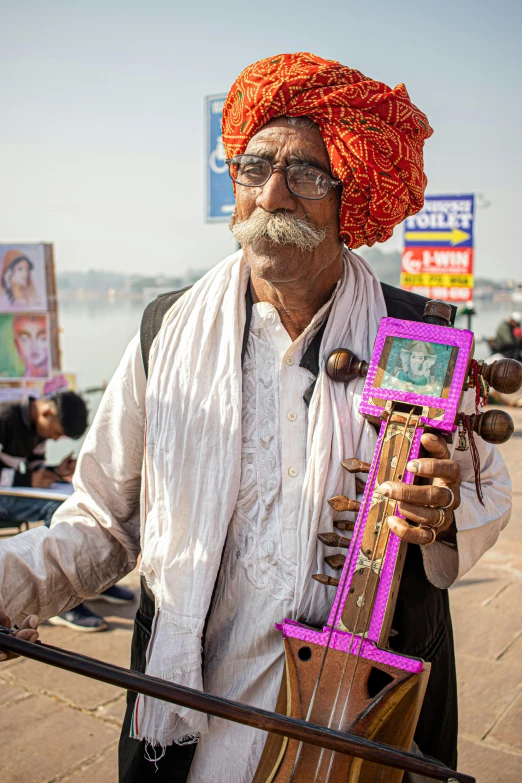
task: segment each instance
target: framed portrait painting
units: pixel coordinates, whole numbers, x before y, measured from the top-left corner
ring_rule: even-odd
[[[47,379],[52,375],[51,362],[51,346],[48,314],[27,313],[0,314],[0,380],[32,379]]]
[[[0,244],[0,312],[6,313],[17,312],[48,311],[48,302],[46,258],[46,246],[42,244]]]

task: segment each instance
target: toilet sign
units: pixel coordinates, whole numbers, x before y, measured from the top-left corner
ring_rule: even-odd
[[[226,155],[223,143],[221,127],[222,111],[226,95],[206,96],[205,102],[206,110],[206,142],[205,146],[206,162],[206,222],[228,222],[234,209],[235,201],[232,185],[228,172],[228,168],[225,162]]]
[[[426,196],[423,209],[417,214],[407,218],[404,224],[404,245],[401,270],[401,287],[432,299],[441,299],[452,302],[467,301],[472,299],[473,283],[473,241],[474,195],[451,195],[449,196]]]

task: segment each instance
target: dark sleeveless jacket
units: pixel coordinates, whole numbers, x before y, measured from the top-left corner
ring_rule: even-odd
[[[456,676],[452,628],[447,591],[434,587],[425,575],[420,548],[409,544],[392,626],[397,633],[389,642],[395,651],[420,658],[431,663],[431,673],[414,740],[423,754],[436,758],[455,769],[457,761],[457,709]],[[123,725],[119,753],[120,783],[142,783],[150,779],[157,783],[186,783],[196,745],[170,746],[154,771],[154,765],[145,759],[143,743],[129,738],[129,728],[136,694],[129,693],[127,711]],[[155,610],[154,597],[142,579],[141,604],[136,616],[131,657],[131,669],[144,672],[145,668],[145,655]],[[141,327],[141,343],[144,366],[147,375],[149,350],[167,311],[186,289],[160,296],[146,308]],[[381,283],[388,316],[406,320],[421,321],[426,298]],[[312,340],[299,364],[317,377],[319,370],[319,352],[324,326]],[[243,356],[247,345],[252,309],[252,299],[248,287],[246,299],[246,321],[243,342]],[[313,384],[305,394],[305,402],[309,402],[313,392]]]

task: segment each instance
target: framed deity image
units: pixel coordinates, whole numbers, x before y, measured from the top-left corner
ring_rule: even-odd
[[[412,393],[444,398],[448,396],[459,347],[422,340],[412,340],[405,338],[388,336],[385,341],[374,383],[374,387],[399,390]]]
[[[361,412],[370,416],[380,416],[390,401],[400,405],[415,406],[422,410],[425,424],[431,422],[440,429],[453,430],[459,403],[473,348],[473,333],[469,331],[419,322],[384,317],[380,324],[362,395]]]

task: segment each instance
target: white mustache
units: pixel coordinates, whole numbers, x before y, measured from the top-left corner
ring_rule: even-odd
[[[314,250],[326,237],[327,229],[320,229],[312,225],[305,219],[288,212],[269,213],[261,210],[255,212],[251,217],[239,222],[233,217],[230,224],[230,230],[241,246],[255,243],[266,238],[277,244],[295,246],[303,252]]]

